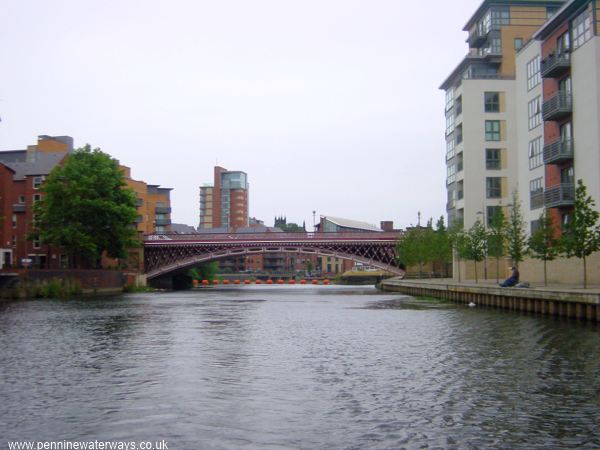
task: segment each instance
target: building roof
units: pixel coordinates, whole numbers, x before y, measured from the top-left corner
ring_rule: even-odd
[[[34,161],[27,162],[25,161],[7,162],[4,164],[14,170],[15,174],[13,178],[15,180],[23,180],[26,176],[37,175],[48,175],[56,165],[58,165],[67,154],[65,153],[37,153]]]
[[[465,31],[469,31],[476,22],[481,19],[486,11],[492,6],[519,6],[523,5],[528,6],[559,6],[563,4],[565,0],[484,0],[462,29]]]
[[[565,3],[562,8],[547,21],[534,33],[533,38],[537,40],[545,40],[557,27],[561,25],[570,18],[570,16],[580,8],[589,3],[590,0],[570,0]]]
[[[196,229],[192,226],[187,225],[185,224],[171,223],[171,231],[175,233],[184,234],[192,234],[197,233]]]
[[[369,231],[383,231],[375,225],[364,222],[348,219],[340,218],[329,216],[321,216],[326,220],[335,224],[341,227],[352,228]]]
[[[27,158],[27,150],[10,150],[6,151],[0,151],[0,162],[4,163],[15,162],[25,162]]]

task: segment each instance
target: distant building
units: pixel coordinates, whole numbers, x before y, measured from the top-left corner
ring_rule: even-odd
[[[197,233],[196,229],[192,226],[187,225],[185,224],[171,223],[171,231],[172,233],[183,234],[192,234]]]
[[[364,222],[354,220],[328,216],[320,216],[320,222],[316,225],[317,231],[322,232],[380,232],[383,230],[375,225]]]
[[[66,136],[54,136],[40,135],[36,145],[30,145],[24,150],[0,151],[0,214],[10,220],[3,220],[0,226],[0,267],[4,267],[61,268],[68,267],[68,257],[59,248],[44,245],[34,233],[34,204],[42,198],[41,188],[47,176],[54,168],[65,160],[74,149],[72,137]],[[124,166],[120,166],[128,186],[133,189],[138,198],[138,217],[135,224],[139,234],[170,230],[170,189],[157,186],[134,180],[130,177],[130,169]],[[131,266],[140,269],[143,261],[139,254],[141,250],[133,250],[135,261]],[[110,260],[105,259],[106,264],[111,264]]]
[[[34,219],[33,207],[43,197],[40,188],[43,184],[47,175],[73,151],[73,138],[66,136],[53,136],[39,135],[37,145],[29,145],[25,150],[0,151],[0,192],[1,214],[4,219],[0,228],[0,260],[2,267],[57,267],[66,266],[67,257],[55,249],[41,243],[39,237],[32,235]]]
[[[239,171],[229,171],[224,168],[217,166],[214,169],[214,179],[212,185],[208,184],[200,187],[200,213],[199,230],[203,230],[222,227],[231,228],[245,227],[249,226],[249,186],[246,173]]]

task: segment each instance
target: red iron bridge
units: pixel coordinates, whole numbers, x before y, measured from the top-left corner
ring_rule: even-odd
[[[144,238],[145,269],[148,279],[156,278],[176,273],[204,262],[208,262],[233,257],[264,253],[281,252],[303,254],[314,254],[348,259],[388,271],[394,274],[402,275],[404,271],[398,266],[396,244],[401,235],[397,232],[360,232],[352,233],[342,232],[306,233],[268,232],[266,233],[240,233],[220,234],[212,233],[200,234],[148,234]]]

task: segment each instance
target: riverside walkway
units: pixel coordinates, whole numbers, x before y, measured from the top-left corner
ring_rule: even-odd
[[[439,298],[467,304],[473,303],[477,306],[493,307],[526,312],[552,315],[562,317],[567,317],[600,322],[600,286],[594,285],[585,289],[581,287],[564,285],[532,285],[528,288],[507,288],[498,286],[495,280],[481,280],[477,283],[470,281],[458,282],[452,279],[403,279],[396,277],[385,280],[381,284],[381,289],[385,291],[398,292],[409,295]]]

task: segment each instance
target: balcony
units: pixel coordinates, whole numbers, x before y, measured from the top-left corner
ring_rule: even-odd
[[[171,212],[171,208],[169,207],[160,206],[156,206],[155,211],[156,214],[170,214]]]
[[[570,183],[560,183],[562,184],[545,189],[544,194],[544,203],[547,208],[571,206],[574,204],[575,191],[574,184]]]
[[[558,93],[551,97],[543,103],[542,114],[544,121],[555,121],[564,118],[572,113],[572,98],[571,94],[560,90]]]
[[[573,159],[574,155],[572,139],[562,139],[552,143],[544,146],[543,153],[544,164],[559,164]]]
[[[540,208],[544,206],[544,192],[542,191],[540,192],[536,191],[531,193],[530,194],[530,209],[532,210]]]
[[[171,220],[169,219],[160,219],[156,218],[155,221],[155,225],[158,226],[166,226],[171,224]]]
[[[467,40],[468,43],[470,47],[475,48],[481,47],[486,41],[488,36],[489,32],[484,32],[484,30],[479,30],[479,29],[470,34]]]
[[[555,78],[563,74],[569,70],[571,65],[570,58],[570,54],[567,52],[563,52],[559,54],[551,54],[547,57],[541,61],[541,76],[544,78]]]

